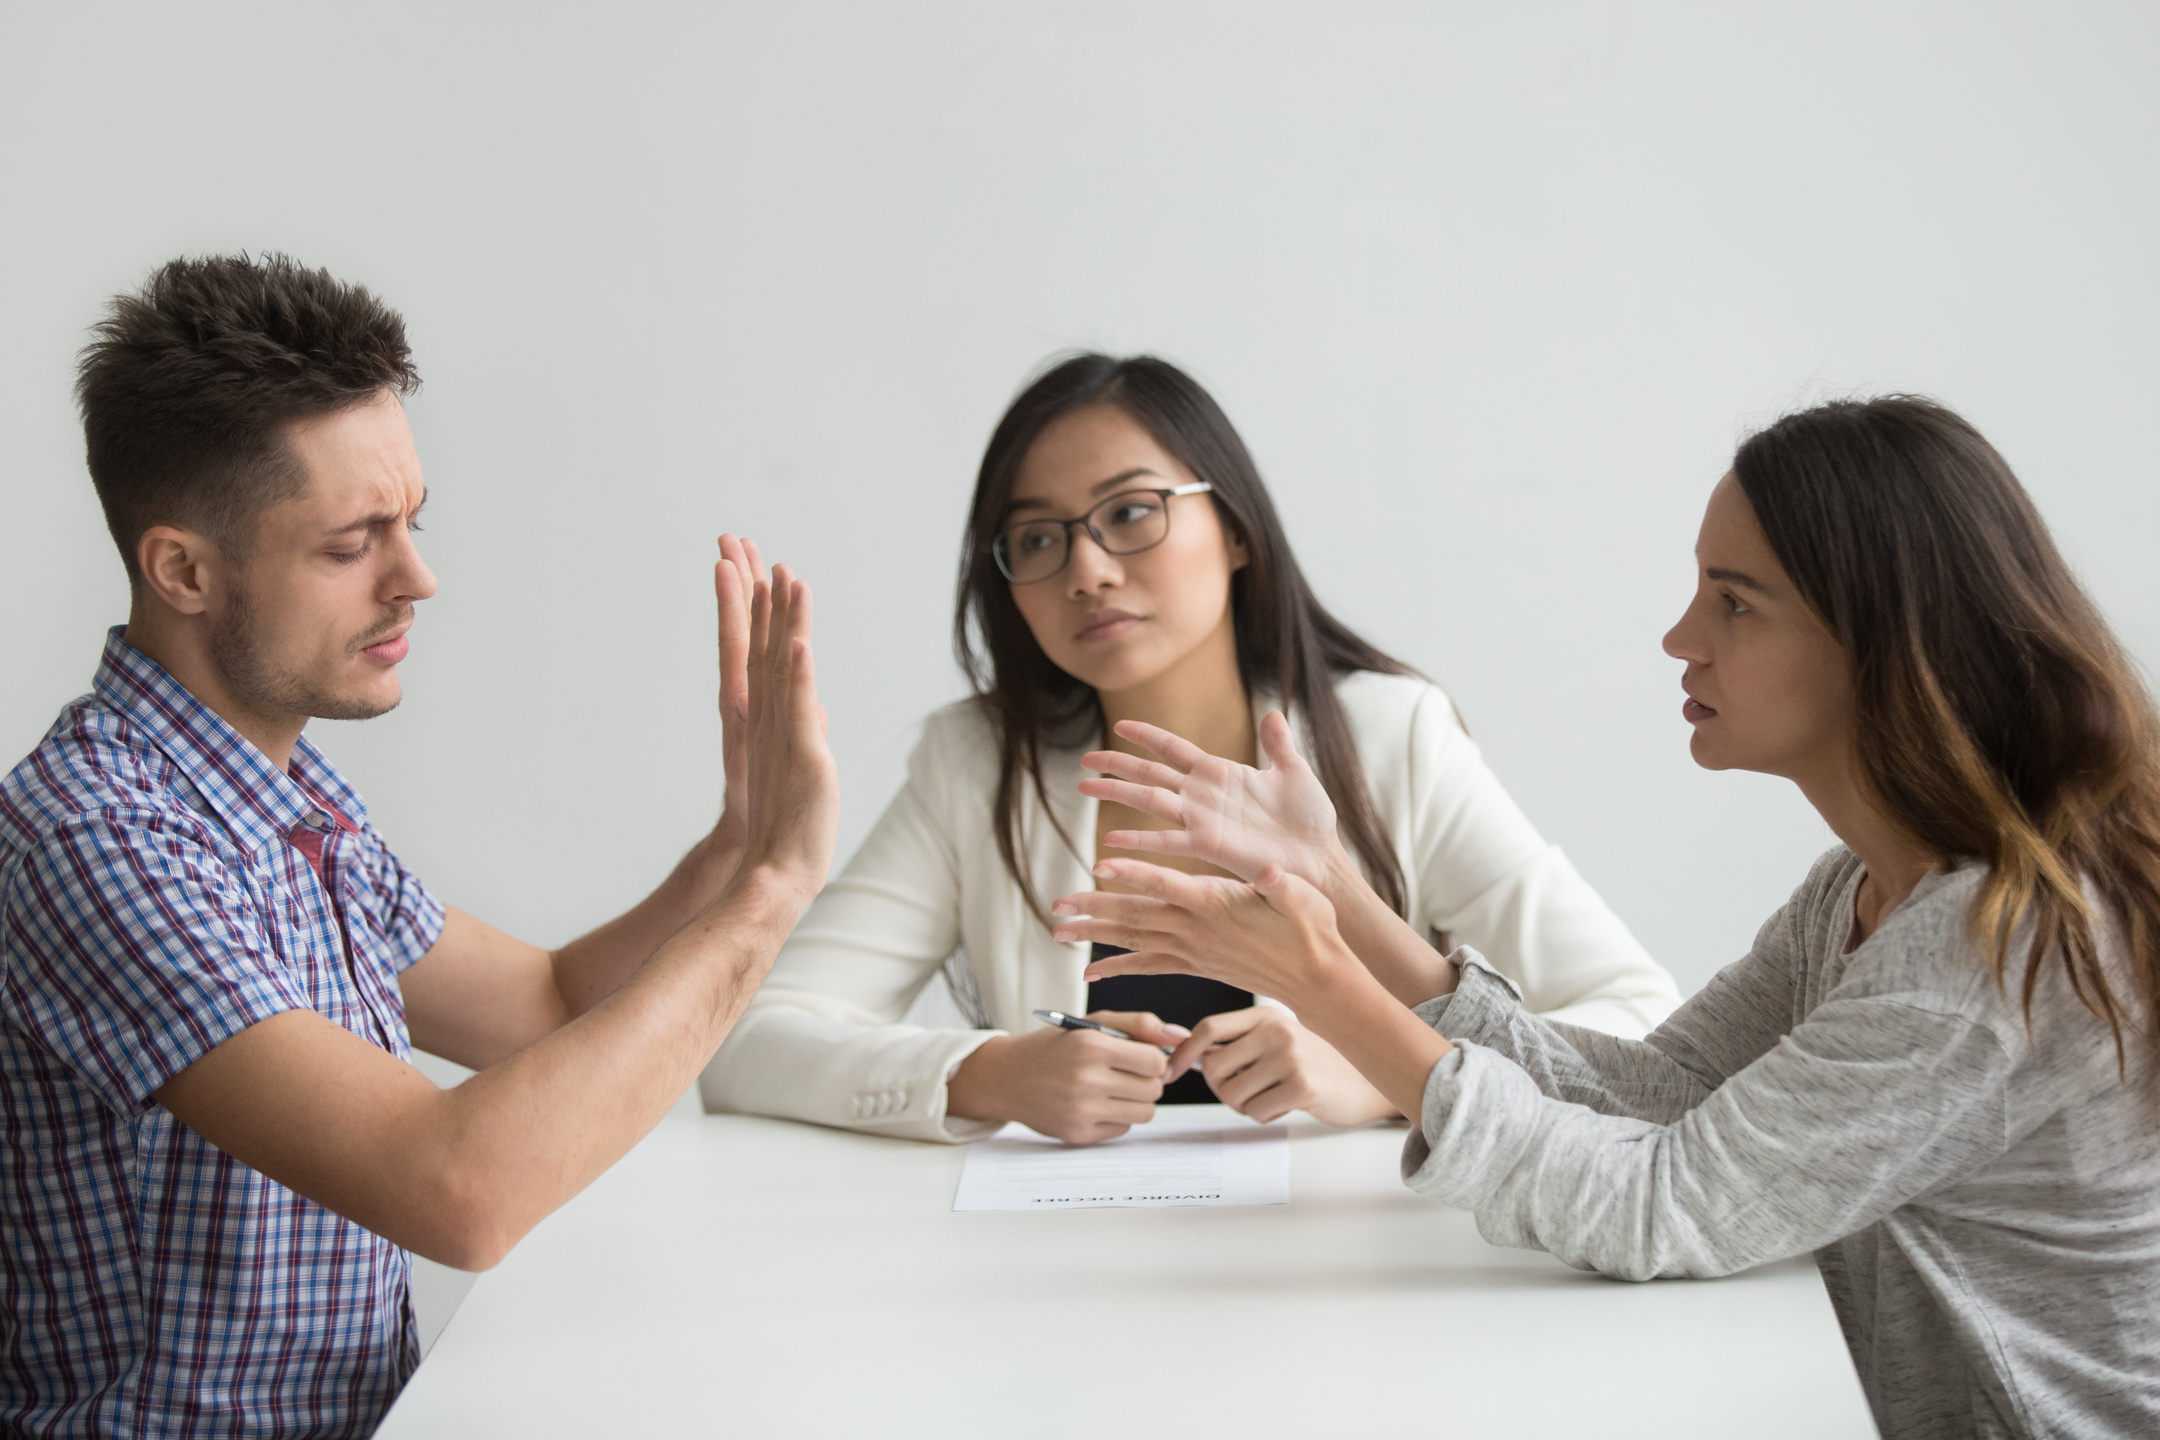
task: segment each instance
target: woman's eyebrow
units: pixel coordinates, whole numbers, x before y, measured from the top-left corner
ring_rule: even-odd
[[[1773,593],[1769,587],[1743,572],[1717,567],[1708,567],[1704,572],[1708,579],[1732,584],[1763,594]]]
[[[1097,483],[1090,488],[1089,495],[1098,495],[1142,476],[1152,476],[1162,479],[1161,474],[1148,467],[1142,466],[1128,469]],[[1048,501],[1036,498],[1016,498],[1009,501],[1005,507],[1008,514],[1023,509],[1048,510],[1053,508]]]
[[[1113,488],[1143,475],[1162,478],[1159,473],[1148,467],[1141,466],[1128,469],[1099,482],[1092,487],[1089,494],[1101,494]]]

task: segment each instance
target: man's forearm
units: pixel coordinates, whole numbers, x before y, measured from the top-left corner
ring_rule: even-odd
[[[725,839],[717,828],[689,851],[657,889],[631,909],[552,953],[555,981],[569,1016],[581,1016],[611,993],[666,942],[716,900],[733,879],[741,853],[739,842]]]
[[[760,871],[739,876],[722,897],[697,914],[601,1003],[446,1091],[377,1046],[304,1007],[272,1016],[233,1036],[168,1081],[155,1096],[197,1134],[270,1178],[409,1249],[460,1268],[487,1269],[539,1220],[588,1184],[641,1138],[688,1087],[759,985],[806,899],[803,883]]]
[[[705,1064],[754,994],[805,902],[784,880],[750,873],[720,900],[692,915],[639,966],[583,1015],[544,1039],[446,1093],[435,1137],[446,1149],[435,1159],[454,1180],[451,1194],[466,1197],[472,1269],[489,1266],[527,1231],[613,1164],[667,1112]]]

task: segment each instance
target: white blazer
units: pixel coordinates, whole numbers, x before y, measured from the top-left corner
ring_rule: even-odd
[[[768,1114],[875,1133],[944,1142],[980,1139],[998,1126],[946,1115],[946,1081],[966,1056],[993,1035],[1037,1028],[1031,1009],[1085,1012],[1087,945],[1057,943],[1031,911],[1001,862],[992,821],[999,747],[991,723],[970,700],[932,714],[909,760],[907,780],[844,871],[828,884],[800,922],[738,1025],[700,1077],[707,1111]],[[1411,921],[1473,946],[1522,989],[1529,1010],[1632,1038],[1646,1033],[1679,1003],[1677,987],[1561,853],[1539,835],[1489,770],[1444,691],[1420,679],[1356,672],[1337,683],[1379,819],[1402,864]],[[1097,802],[1077,793],[1082,749],[1044,752],[1046,801],[1081,854],[1064,847],[1044,814],[1044,797],[1025,797],[1025,858],[1042,902],[1091,888]],[[986,1028],[943,1032],[897,1023],[950,958],[964,1009]],[[1256,697],[1256,716],[1275,702]]]

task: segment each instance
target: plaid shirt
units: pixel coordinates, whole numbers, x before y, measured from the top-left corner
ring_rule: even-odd
[[[445,911],[366,823],[361,800],[304,738],[285,773],[113,630],[90,694],[67,706],[35,751],[0,783],[0,1307],[0,1432],[59,1436],[368,1435],[417,1362],[405,1251],[242,1165],[184,1127],[151,1097],[168,1079],[241,1030],[286,1010],[310,1009],[403,1059],[410,1054],[397,975],[431,948]]]

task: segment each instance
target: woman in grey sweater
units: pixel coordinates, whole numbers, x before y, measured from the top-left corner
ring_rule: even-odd
[[[1188,971],[1279,996],[1420,1125],[1405,1148],[1404,1177],[1417,1190],[1475,1211],[1484,1235],[1625,1278],[1713,1276],[1811,1250],[1818,1258],[1879,1425],[1890,1437],[2160,1434],[2160,745],[2153,703],[2000,455],[1969,425],[1932,402],[1895,396],[1790,415],[1744,445],[1712,495],[1698,541],[1699,590],[1665,647],[1681,660],[1696,761],[1792,778],[1842,841],[1762,929],[1752,950],[1639,1043],[1538,1019],[1472,951],[1442,959],[1366,893],[1333,834],[1333,817],[1278,720],[1264,726],[1265,772],[1207,757],[1165,732],[1131,733],[1165,763],[1097,752],[1085,787],[1179,827],[1105,836],[1108,846],[1196,854],[1247,882],[1194,877],[1119,858],[1099,868],[1143,893],[1068,896],[1060,936],[1129,948],[1089,974]],[[1228,1075],[1242,1058],[1226,1047],[1171,1060]]]

